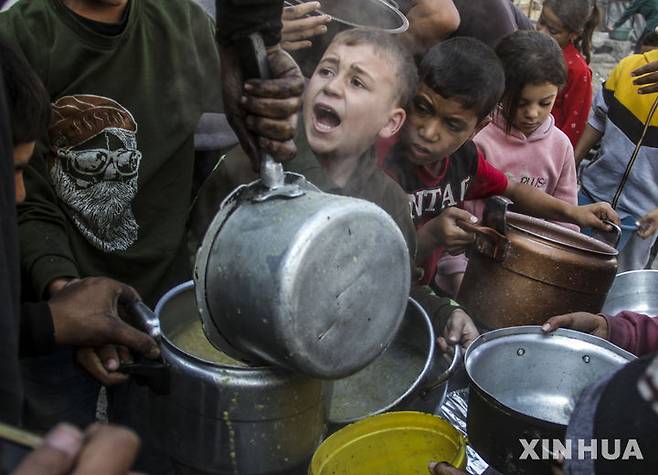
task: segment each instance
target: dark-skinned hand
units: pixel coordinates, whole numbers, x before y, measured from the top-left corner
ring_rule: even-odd
[[[131,287],[109,278],[99,277],[91,277],[72,281],[55,293],[48,302],[53,320],[55,341],[59,345],[98,347],[109,344],[118,344],[151,358],[157,358],[159,354],[158,344],[148,335],[138,330],[121,319],[119,311],[122,306],[140,300],[138,293]]]
[[[270,80],[250,79],[245,83],[236,47],[224,47],[220,48],[224,105],[226,115],[229,122],[239,139],[242,147],[250,158],[254,170],[258,170],[260,159],[259,146],[271,154],[275,160],[284,161],[294,158],[297,150],[293,140],[298,122],[298,112],[301,107],[304,88],[304,81],[301,71],[291,56],[278,45],[268,49],[268,59],[272,76]]]
[[[451,255],[457,255],[464,252],[469,245],[474,242],[475,238],[474,234],[459,227],[458,222],[463,221],[473,224],[477,222],[477,218],[467,211],[457,207],[451,207],[444,210],[436,217],[426,223],[418,232],[419,239],[430,239],[434,241],[435,245],[434,247],[441,246]]]

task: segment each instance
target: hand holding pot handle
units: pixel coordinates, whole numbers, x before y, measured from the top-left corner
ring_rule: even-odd
[[[170,389],[170,375],[167,363],[160,361],[152,361],[141,359],[135,362],[121,364],[117,371],[132,376],[138,384],[146,384],[155,394],[168,394]],[[159,342],[161,338],[161,331],[159,319],[155,313],[145,304],[140,300],[129,305],[127,308],[129,315],[133,320],[133,324],[150,335],[154,339]]]
[[[459,227],[476,235],[475,245],[478,251],[492,258],[497,261],[504,261],[510,246],[510,242],[503,234],[492,228],[459,220],[455,222]]]
[[[256,202],[262,202],[274,197],[293,198],[300,196],[304,194],[300,187],[296,185],[285,185],[285,173],[282,164],[274,160],[272,156],[263,149],[260,149],[261,160],[260,161],[260,176],[263,184],[267,191],[260,193],[252,199]],[[267,55],[267,51],[261,35],[257,33],[253,33],[245,40],[246,44],[243,46],[241,56],[242,68],[245,72],[247,78],[269,79],[272,77]]]
[[[127,306],[127,310],[130,316],[133,320],[133,325],[134,325],[148,334],[157,341],[160,340],[161,332],[159,319],[149,307],[141,301],[135,301]]]
[[[611,221],[607,219],[601,220],[610,227],[610,231],[605,231],[598,229],[594,229],[591,236],[613,247],[616,247],[621,237],[622,230],[618,225]]]
[[[450,365],[447,370],[438,376],[435,381],[430,382],[424,387],[423,393],[426,394],[446,382],[452,377],[463,360],[463,351],[460,344],[455,344],[454,347],[452,360]]]
[[[262,38],[259,34],[255,33],[250,35],[248,39],[248,48],[244,48],[241,56],[242,66],[248,79],[271,79],[271,74],[269,64],[267,58],[267,51]],[[284,172],[281,163],[275,162],[270,154],[261,149],[260,174],[264,184],[268,189],[273,190],[283,186],[284,182]]]

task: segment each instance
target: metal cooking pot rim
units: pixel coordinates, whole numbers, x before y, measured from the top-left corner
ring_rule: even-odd
[[[185,351],[175,344],[169,337],[165,329],[161,327],[161,338],[166,341],[168,345],[178,352],[192,359],[215,367],[219,367],[231,370],[246,371],[270,368],[269,366],[263,365],[253,365],[245,363],[244,367],[239,366],[221,365]],[[154,312],[159,321],[162,309],[166,305],[176,296],[194,288],[194,280],[189,280],[174,287],[165,293],[157,302]]]
[[[478,390],[485,394],[501,406],[515,413],[523,416],[541,420],[532,415],[523,413],[499,401],[497,397],[482,387],[475,379],[472,374],[472,369],[469,360],[477,349],[486,343],[503,338],[517,336],[535,336],[538,343],[547,338],[552,338],[559,337],[578,340],[601,348],[622,358],[629,362],[638,358],[636,356],[618,347],[605,339],[592,335],[569,329],[560,328],[548,334],[543,331],[540,326],[529,325],[527,326],[518,326],[494,330],[481,334],[471,345],[467,350],[464,357],[464,366],[471,384],[475,385]]]
[[[651,317],[658,317],[658,286],[654,285],[658,282],[658,270],[654,269],[635,270],[623,272],[616,275],[602,308],[600,312],[610,315],[615,315],[622,311],[627,310],[647,315]]]
[[[639,270],[634,270],[622,272],[616,275],[615,279],[617,279],[623,276],[642,273],[643,274],[651,274],[655,273],[658,274],[658,270],[656,269],[637,269]]]
[[[463,360],[467,362],[472,353],[480,346],[491,341],[506,337],[518,335],[538,335],[537,342],[545,338],[558,337],[564,337],[582,341],[600,347],[629,361],[636,359],[637,357],[629,352],[600,337],[574,330],[564,328],[560,328],[547,334],[537,325],[526,325],[492,330],[482,334],[476,338],[466,352]]]
[[[618,251],[607,244],[588,236],[556,224],[547,221],[513,212],[507,212],[508,219],[507,225],[517,231],[525,233],[553,243],[558,244],[587,253],[613,257],[618,255]],[[522,224],[531,224],[566,233],[567,235],[572,234],[577,234],[578,239],[588,243],[593,247],[587,247],[574,243],[565,242],[555,238],[553,238],[523,227]],[[521,222],[517,224],[510,222],[510,218]]]
[[[418,388],[427,377],[434,362],[436,348],[435,337],[435,333],[430,319],[423,307],[413,298],[409,297],[409,303],[414,307],[426,326],[429,334],[429,343],[428,354],[422,370],[418,376],[405,392],[392,402],[383,408],[378,409],[376,412],[342,420],[330,420],[329,422],[335,424],[348,424],[362,420],[367,417],[390,411],[393,408],[418,389]],[[389,346],[393,346],[395,342],[395,338]],[[377,357],[382,358],[383,353]]]
[[[367,29],[385,31],[392,34],[398,34],[406,32],[409,27],[409,22],[406,16],[390,4],[385,1],[378,0],[376,3],[378,3],[395,15],[403,23],[399,27],[392,29],[374,27],[370,27],[343,19],[330,14],[321,9],[318,12],[328,16],[334,21],[356,28],[363,28]]]

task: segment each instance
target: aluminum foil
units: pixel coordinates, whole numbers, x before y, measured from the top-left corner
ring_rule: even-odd
[[[446,419],[458,430],[465,435],[467,435],[466,428],[466,424],[468,407],[467,403],[468,399],[468,389],[460,389],[448,393],[440,409],[438,414]],[[467,466],[467,472],[472,475],[482,475],[488,467],[486,463],[469,445],[467,448],[468,461]]]

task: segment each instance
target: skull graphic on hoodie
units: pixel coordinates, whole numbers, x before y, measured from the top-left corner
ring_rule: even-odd
[[[138,174],[141,157],[136,138],[137,125],[131,113],[117,102],[109,98],[92,95],[63,96],[52,104],[53,115],[49,128],[49,138],[52,153],[49,160],[50,176],[57,194],[68,214],[80,233],[96,248],[105,252],[126,251],[137,240],[139,227],[135,219],[131,205],[138,191]]]

